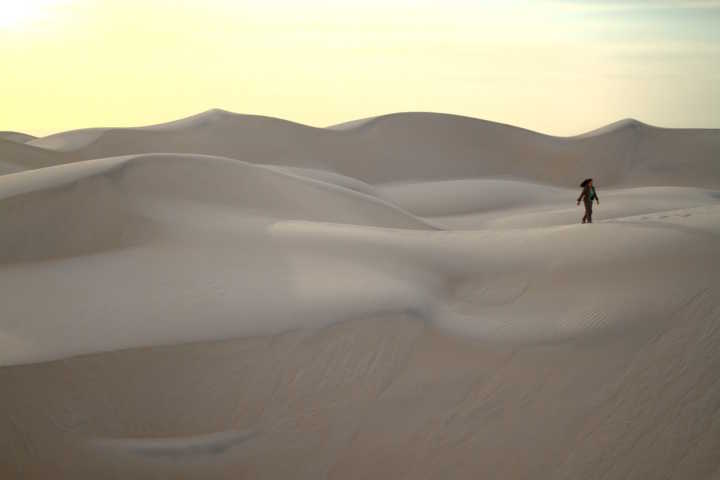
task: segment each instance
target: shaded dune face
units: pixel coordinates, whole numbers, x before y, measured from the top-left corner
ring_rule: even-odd
[[[99,176],[59,186],[49,191],[33,192],[4,199],[0,205],[0,217],[9,230],[0,240],[0,263],[11,264],[76,257],[110,251],[144,243],[154,235],[155,227],[138,209],[137,203],[109,177]]]
[[[0,133],[0,139],[12,141],[18,143],[26,143],[37,138],[31,135],[19,132],[5,131]]]
[[[242,162],[218,158],[175,155],[148,155],[107,162],[90,162],[86,168],[77,163],[71,173],[61,167],[41,173],[46,179],[44,184],[31,177],[3,179],[9,196],[0,203],[0,216],[8,229],[0,241],[0,261],[7,263],[77,256],[111,250],[143,243],[159,233],[160,228],[151,214],[166,205],[180,215],[184,207],[229,210],[250,217],[336,221],[402,228],[433,228],[421,220],[383,200],[335,185],[261,168]]]
[[[26,170],[36,169],[55,165],[61,163],[66,163],[63,154],[27,145],[12,138],[8,138],[0,135],[0,175],[20,172]]]
[[[0,178],[0,478],[299,478],[714,479],[720,469],[720,429],[718,425],[720,349],[720,208],[717,131],[658,129],[630,119],[578,137],[558,138],[479,120],[436,114],[397,114],[324,129],[216,110],[168,124],[132,129],[94,129],[64,133],[23,143],[0,143],[0,167],[12,164],[13,172]],[[580,225],[577,179],[590,175],[598,179],[600,200],[593,225]],[[62,164],[42,169],[32,156]]]

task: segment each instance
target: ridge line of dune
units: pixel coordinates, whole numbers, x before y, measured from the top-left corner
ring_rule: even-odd
[[[406,111],[389,113],[350,120],[324,127],[320,127],[279,117],[259,114],[239,113],[221,109],[210,109],[199,113],[160,123],[136,126],[104,127],[90,127],[60,131],[53,134],[41,137],[36,137],[32,140],[40,140],[59,135],[75,132],[84,132],[98,130],[102,134],[115,131],[160,131],[174,127],[179,130],[192,127],[191,120],[204,121],[219,120],[223,118],[242,119],[257,119],[267,121],[273,121],[302,128],[319,131],[328,131],[338,133],[363,129],[383,121],[414,116],[428,116],[469,121],[479,122],[489,125],[506,127],[546,137],[562,139],[571,139],[590,135],[596,132],[609,133],[615,130],[609,127],[616,126],[622,128],[637,126],[670,130],[720,130],[713,128],[676,128],[660,127],[632,118],[623,118],[579,134],[569,135],[555,135],[516,125],[467,115],[429,111]],[[177,127],[185,122],[190,124],[186,127]]]

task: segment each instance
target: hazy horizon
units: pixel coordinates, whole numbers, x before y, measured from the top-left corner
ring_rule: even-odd
[[[454,0],[438,5],[426,0],[343,2],[274,0],[267,2],[216,0],[150,1],[30,0],[1,4],[0,51],[11,74],[3,76],[3,105],[0,129],[43,135],[76,128],[138,126],[166,122],[215,108],[241,113],[271,116],[320,127],[383,114],[408,111],[432,111],[480,118],[554,135],[576,135],[628,117],[663,127],[720,128],[720,28],[720,1],[635,0],[631,1],[478,1]]]

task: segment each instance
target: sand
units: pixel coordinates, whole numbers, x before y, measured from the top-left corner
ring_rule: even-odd
[[[319,130],[279,120],[213,111],[168,124],[130,129],[90,129],[0,145],[17,170],[0,177],[0,463],[0,478],[484,478],[531,479],[720,478],[720,163],[720,131],[666,130],[627,120],[578,137],[557,138],[480,120],[436,114],[397,114]],[[577,180],[589,175],[597,179],[600,202],[593,225],[580,225]],[[34,163],[39,151],[50,166]]]
[[[37,138],[37,137],[27,134],[19,132],[7,131],[0,131],[0,139],[6,140],[13,141],[17,143],[26,143]]]
[[[604,187],[629,187],[665,185],[720,188],[720,167],[717,161],[720,137],[717,130],[657,128],[634,120],[625,120],[588,134],[575,137],[554,137],[502,124],[466,117],[433,113],[401,113],[382,116],[327,129],[310,127],[278,119],[251,115],[242,115],[216,109],[174,122],[155,126],[135,128],[96,128],[61,133],[30,141],[27,145],[41,148],[54,156],[56,163],[144,153],[208,154],[256,163],[325,170],[372,184],[395,182],[448,180],[502,176],[572,188],[590,172],[601,180]]]
[[[53,166],[63,162],[56,153],[32,146],[7,138],[0,137],[0,175]]]

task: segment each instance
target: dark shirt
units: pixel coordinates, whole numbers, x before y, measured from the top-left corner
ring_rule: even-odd
[[[599,198],[594,187],[587,186],[583,188],[581,194],[576,201],[580,202],[582,199],[586,202],[592,203],[593,200],[597,200],[599,203]]]

